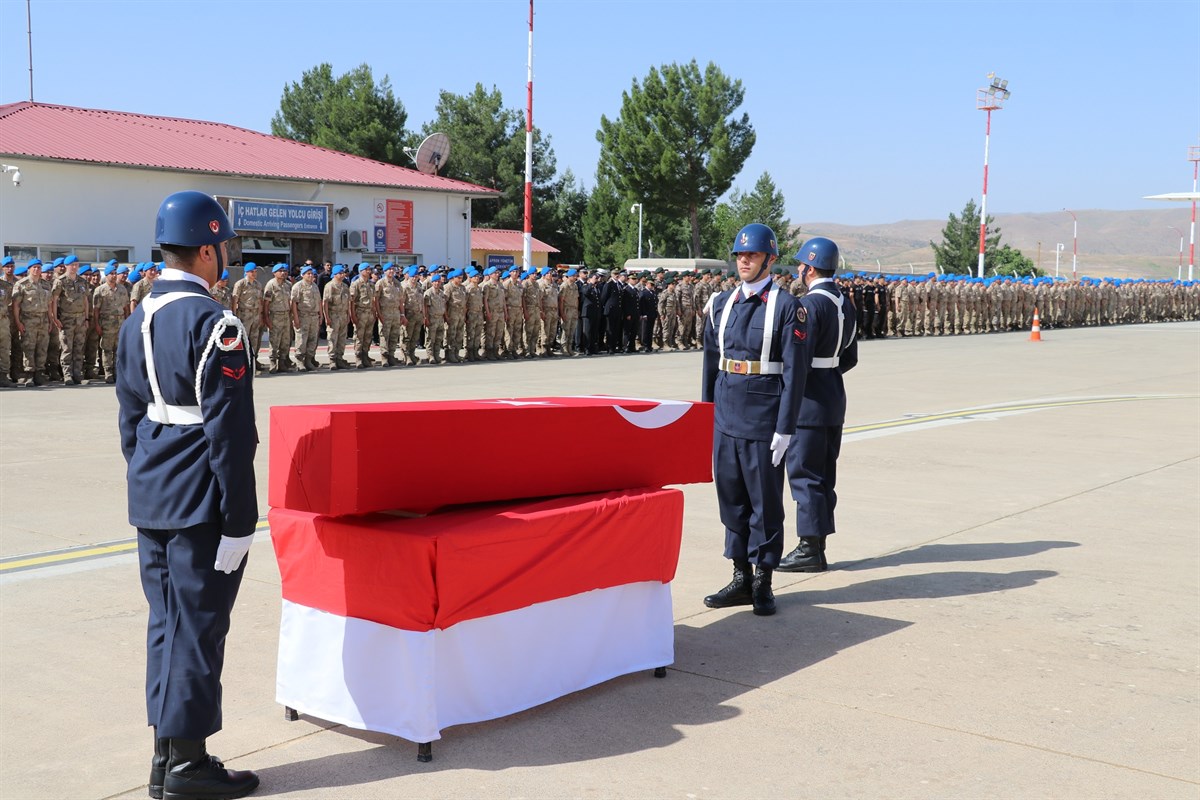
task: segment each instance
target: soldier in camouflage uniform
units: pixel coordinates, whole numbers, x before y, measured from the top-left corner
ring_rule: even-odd
[[[679,348],[678,335],[679,325],[678,292],[675,276],[665,278],[663,289],[658,296],[658,313],[661,321],[662,335],[661,348],[665,350],[675,350]]]
[[[229,273],[227,269],[222,272],[220,277],[213,286],[209,290],[210,295],[225,309],[232,310],[232,291],[228,284]]]
[[[269,372],[274,373],[287,372],[293,369],[290,356],[291,330],[291,287],[288,281],[288,264],[280,263],[273,266],[272,277],[264,289],[262,310],[263,314],[263,326],[268,330],[270,351],[270,363]]]
[[[560,294],[556,273],[546,268],[539,282],[541,313],[542,334],[540,338],[540,354],[544,357],[551,357],[557,341],[559,321]]]
[[[506,321],[507,322],[506,357],[510,359],[515,359],[519,357],[523,348],[524,334],[523,289],[517,272],[514,267],[503,282],[505,293]]]
[[[151,293],[154,281],[157,277],[157,268],[152,262],[141,265],[137,282],[130,281],[134,284],[130,290],[131,305],[130,313]]]
[[[459,353],[464,344],[466,327],[466,305],[467,293],[463,283],[464,273],[462,269],[455,269],[448,272],[443,291],[447,306],[446,315],[447,326],[446,335],[445,356],[447,363],[460,363]]]
[[[302,270],[302,278],[291,288],[290,295],[292,321],[296,336],[296,359],[298,366],[306,371],[311,371],[320,368],[315,356],[318,341],[321,309],[321,297],[316,285],[316,269],[311,266],[305,266]]]
[[[14,261],[11,256],[5,256],[2,261],[2,272],[0,272],[0,388],[7,388],[16,385],[10,376],[12,366],[11,305],[14,286],[10,279]]]
[[[20,336],[24,375],[28,385],[44,386],[48,381],[46,363],[50,324],[49,315],[50,291],[41,278],[41,261],[35,258],[27,267],[27,274],[18,281],[14,287],[11,312]]]
[[[538,343],[541,333],[541,321],[540,288],[537,283],[537,272],[531,268],[524,275],[521,282],[522,296],[522,313],[524,322],[525,348],[524,354],[526,358],[536,358]]]
[[[375,283],[375,311],[380,327],[379,339],[381,359],[386,366],[399,366],[405,363],[394,354],[400,347],[404,330],[405,308],[404,290],[401,283],[397,278],[398,267],[389,261],[384,267],[384,276]]]
[[[579,320],[579,293],[578,274],[577,270],[572,268],[567,270],[561,287],[559,291],[559,316],[561,320],[563,340],[563,351],[566,356],[576,356],[576,339]]]
[[[323,294],[322,307],[327,333],[327,347],[330,363],[330,368],[334,370],[350,368],[350,364],[345,360],[345,350],[347,342],[347,328],[349,321],[350,292],[345,283],[345,266],[338,264],[332,268],[330,281],[326,284]]]
[[[120,327],[129,314],[130,297],[124,285],[120,284],[114,266],[110,265],[105,269],[104,282],[94,290],[92,298],[92,325],[99,335],[101,362],[105,383],[114,385],[116,372],[116,351]]]
[[[350,284],[350,313],[355,332],[354,349],[359,369],[371,368],[377,364],[370,356],[369,352],[372,342],[375,323],[375,287],[371,277],[371,268],[363,262],[359,267],[358,277]]]
[[[442,274],[435,274],[430,277],[430,286],[423,295],[424,323],[426,330],[426,347],[430,362],[434,364],[442,364],[442,350],[444,343],[447,319],[447,299],[441,284]]]
[[[684,273],[677,289],[678,319],[678,345],[680,349],[693,349],[696,345],[695,331],[697,318],[694,287],[692,283],[692,276],[688,273]]]
[[[57,335],[60,346],[60,366],[66,385],[80,385],[83,380],[83,368],[84,348],[90,312],[90,288],[86,279],[79,276],[77,258],[73,255],[64,260],[65,272],[56,278],[51,290],[49,317],[54,328],[51,335]]]
[[[263,326],[263,309],[264,297],[263,290],[257,280],[257,265],[252,261],[244,266],[244,277],[235,283],[230,294],[231,310],[242,322],[246,332],[250,350],[250,357],[257,372],[265,371],[267,366],[258,361],[258,352],[261,346],[261,338]]]
[[[466,360],[470,362],[482,360],[481,349],[485,324],[483,312],[483,289],[481,283],[481,274],[472,267],[468,272],[468,279],[466,287]]]
[[[405,319],[403,349],[405,362],[411,366],[418,364],[417,350],[420,344],[422,332],[424,328],[424,288],[417,276],[418,268],[413,265],[406,269],[402,287],[404,295],[403,304]]]
[[[493,266],[484,270],[483,295],[483,312],[485,324],[484,343],[484,357],[489,361],[499,360],[504,344],[507,318],[504,286],[500,282],[499,269]]]

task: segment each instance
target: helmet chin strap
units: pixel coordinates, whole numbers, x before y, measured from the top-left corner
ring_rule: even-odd
[[[764,253],[764,257],[761,268],[758,271],[753,278],[743,281],[748,284],[758,281],[769,268],[769,263],[771,257],[769,253]]]

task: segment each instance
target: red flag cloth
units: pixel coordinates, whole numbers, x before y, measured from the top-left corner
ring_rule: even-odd
[[[605,493],[449,509],[421,518],[399,518],[382,513],[341,519],[275,507],[268,515],[281,576],[283,599],[311,608],[413,631],[445,629],[463,621],[493,615],[592,590],[646,581],[670,582],[675,574],[682,532],[683,493],[673,489],[633,489]]]
[[[270,410],[269,505],[334,516],[396,510],[424,513],[450,505],[712,481],[713,408],[707,403],[591,396],[340,405],[276,406]],[[414,479],[396,469],[398,457],[420,457],[422,476],[478,476],[472,479]],[[531,458],[530,449],[536,446],[553,453],[553,458]],[[505,460],[513,453],[520,454],[519,464]]]

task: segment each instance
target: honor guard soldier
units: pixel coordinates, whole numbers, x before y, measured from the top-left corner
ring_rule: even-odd
[[[165,258],[163,274],[120,331],[116,387],[121,445],[127,463],[129,522],[137,528],[141,581],[149,606],[146,683],[148,723],[154,730],[155,749],[151,764],[149,795],[156,798],[239,798],[253,791],[260,781],[253,772],[228,770],[206,750],[206,739],[222,728],[221,677],[230,618],[258,518],[253,462],[257,440],[252,390],[253,369],[242,323],[207,293],[226,265],[226,242],[236,236],[217,200],[200,192],[188,191],[168,195],[158,211],[155,240]]]
[[[712,296],[709,302],[704,325],[702,401],[715,403],[714,477],[721,520],[725,526],[725,556],[734,561],[734,578],[726,587],[703,600],[710,609],[752,604],[756,616],[775,614],[775,602],[771,586],[772,572],[779,564],[784,542],[783,461],[794,429],[804,387],[806,346],[799,334],[799,302],[771,281],[770,268],[778,256],[777,238],[768,226],[756,223],[744,226],[733,242],[741,285]]]
[[[855,310],[849,297],[839,289],[833,278],[840,260],[837,245],[827,238],[817,237],[807,241],[795,256],[800,263],[799,279],[806,284],[807,292],[801,300],[801,331],[809,346],[811,356],[793,436],[787,455],[787,472],[796,509],[795,524],[800,539],[798,546],[783,559],[778,568],[781,572],[819,572],[826,571],[825,540],[834,530],[836,463],[839,455],[846,407],[846,397],[842,375],[857,364],[858,352]]]

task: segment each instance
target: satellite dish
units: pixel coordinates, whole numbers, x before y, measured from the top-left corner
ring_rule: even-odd
[[[448,159],[450,148],[450,141],[448,135],[441,133],[433,133],[426,138],[414,152],[411,148],[405,148],[405,152],[413,159],[417,170],[423,173],[436,175]]]

